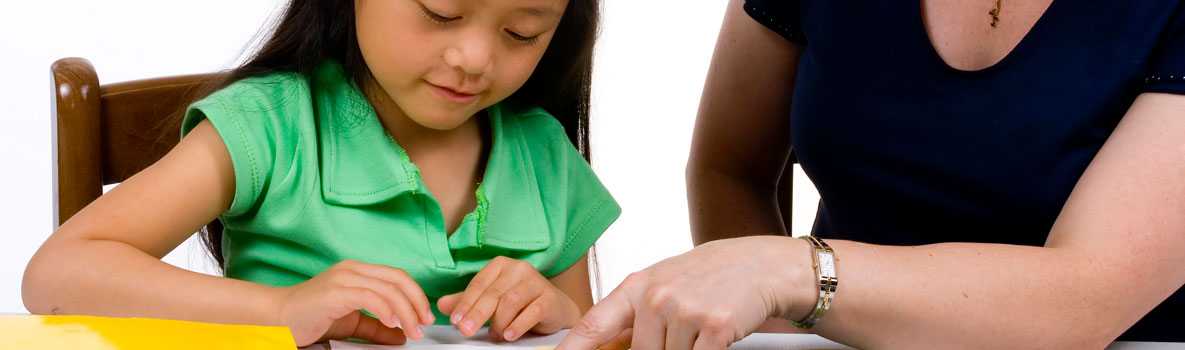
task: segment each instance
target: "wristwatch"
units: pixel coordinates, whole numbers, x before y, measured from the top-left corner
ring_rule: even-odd
[[[812,261],[815,274],[818,281],[818,297],[814,309],[800,321],[790,321],[796,328],[809,329],[816,325],[832,304],[838,285],[834,250],[823,241],[811,235],[800,237],[809,242],[812,247]]]

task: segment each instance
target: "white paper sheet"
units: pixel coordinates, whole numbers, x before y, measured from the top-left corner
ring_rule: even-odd
[[[566,331],[548,336],[529,336],[512,343],[494,343],[486,340],[487,334],[485,328],[472,338],[464,338],[452,326],[432,326],[424,328],[427,338],[400,346],[391,346],[371,345],[337,341],[331,341],[328,348],[323,343],[303,349],[308,350],[386,350],[405,349],[428,350],[551,350],[566,336]],[[815,335],[805,334],[787,334],[757,333],[749,336],[729,348],[735,350],[846,350],[851,348]],[[1185,343],[1118,342],[1111,345],[1107,350],[1140,350],[1185,349]]]
[[[486,350],[499,349],[522,350],[550,350],[561,341],[567,332],[565,331],[547,336],[529,336],[512,343],[494,343],[487,340],[487,329],[483,330],[473,337],[469,338],[462,337],[452,326],[432,326],[424,328],[426,335],[425,339],[398,346],[369,345],[338,341],[330,341],[329,350],[382,350],[405,349],[430,350]],[[752,334],[730,348],[734,350],[783,350],[850,349],[850,348],[815,335],[799,334],[763,334]],[[313,347],[305,349],[320,349]]]

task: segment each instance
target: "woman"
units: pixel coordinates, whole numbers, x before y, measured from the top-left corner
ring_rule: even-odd
[[[821,1],[732,0],[724,20],[701,106],[687,172],[692,226],[697,243],[732,237],[753,236],[715,241],[634,274],[589,313],[561,347],[583,349],[607,342],[631,327],[633,347],[640,349],[722,348],[754,331],[768,317],[785,319],[822,336],[863,348],[1101,348],[1114,340],[1185,341],[1185,170],[1185,2],[1164,0],[1132,2],[1030,0]],[[832,256],[806,240],[788,238],[779,211],[778,182],[791,149],[823,198],[813,233],[834,250]],[[819,274],[827,278],[826,262],[835,262],[836,289],[820,291]]]

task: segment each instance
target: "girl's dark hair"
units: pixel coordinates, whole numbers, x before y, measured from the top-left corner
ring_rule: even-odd
[[[354,0],[291,0],[283,11],[270,34],[257,51],[242,65],[228,72],[224,78],[210,84],[197,97],[202,97],[242,79],[283,72],[294,72],[310,77],[318,65],[327,60],[336,60],[351,77],[357,86],[362,86],[371,74],[363,58],[356,38]],[[587,160],[590,156],[588,144],[588,117],[593,46],[598,32],[599,0],[569,0],[568,4],[551,42],[534,72],[522,88],[509,97],[508,101],[518,104],[540,106],[556,117],[564,127],[569,138]],[[222,245],[222,224],[216,220],[204,229],[201,236],[204,244],[221,268],[225,267]]]

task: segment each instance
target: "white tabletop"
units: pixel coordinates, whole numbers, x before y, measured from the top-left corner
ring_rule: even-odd
[[[312,350],[376,350],[410,348],[429,350],[490,350],[494,349],[533,350],[550,349],[559,343],[566,334],[566,331],[547,336],[525,337],[513,343],[494,343],[487,340],[487,334],[485,328],[473,337],[467,338],[461,336],[452,326],[431,326],[425,328],[426,338],[418,341],[414,341],[402,346],[383,346],[334,341],[327,345],[319,344],[303,349]],[[729,347],[734,350],[776,350],[815,349],[822,350],[851,348],[816,335],[800,334],[755,333]],[[1107,348],[1111,350],[1142,350],[1185,349],[1185,343],[1158,343],[1118,342]]]
[[[318,344],[304,349],[309,350],[379,350],[405,348],[411,348],[427,350],[487,350],[494,349],[531,350],[550,349],[559,343],[568,332],[564,331],[546,336],[525,337],[513,343],[494,343],[487,340],[487,329],[482,329],[475,337],[465,338],[451,326],[431,326],[425,328],[426,338],[418,341],[413,341],[401,346],[388,346],[360,344],[338,341],[331,341],[329,345]],[[801,334],[753,334],[730,347],[736,350],[757,350],[772,349],[781,350],[804,349],[850,349],[850,348],[815,335]]]

